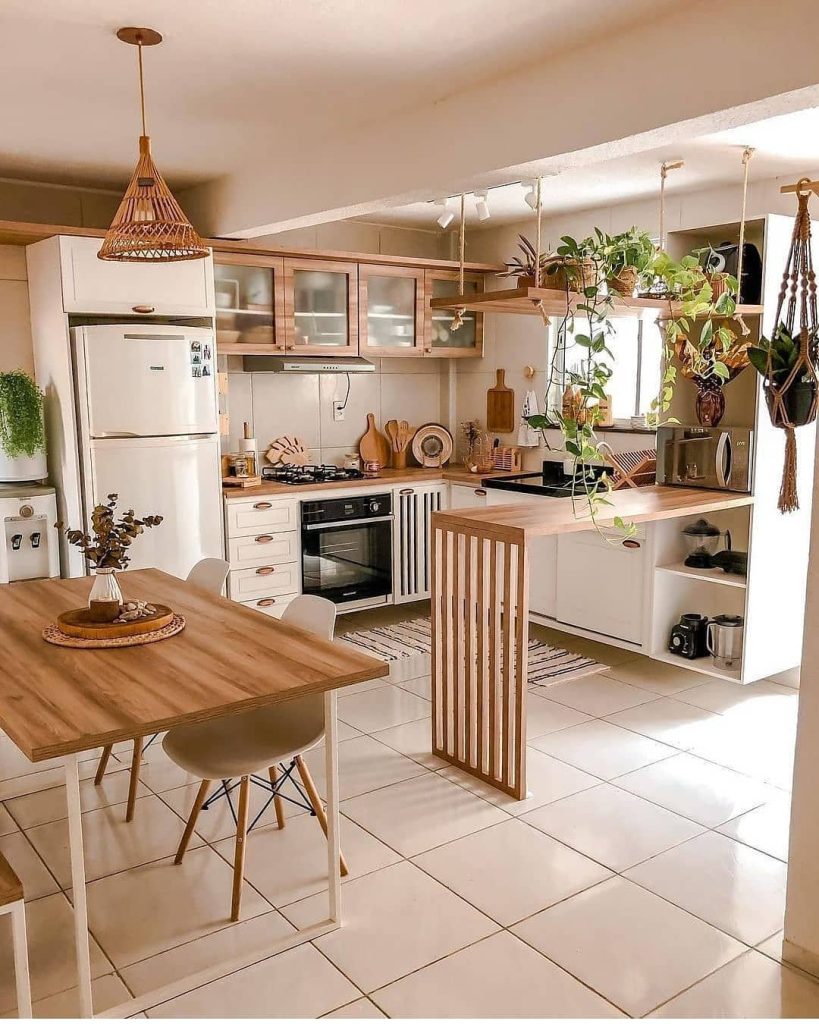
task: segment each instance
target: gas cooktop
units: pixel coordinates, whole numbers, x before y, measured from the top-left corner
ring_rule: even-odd
[[[347,469],[331,465],[317,465],[295,466],[266,466],[262,468],[262,476],[264,480],[291,485],[304,485],[356,480],[363,479],[363,473],[356,469]]]

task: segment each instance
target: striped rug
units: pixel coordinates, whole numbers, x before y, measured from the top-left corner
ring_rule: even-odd
[[[430,671],[431,647],[431,624],[428,616],[391,625],[342,634],[338,638],[388,662],[401,664],[405,659],[409,659],[420,674]],[[543,642],[534,638],[529,640],[528,681],[531,686],[549,686],[555,683],[601,672],[609,667],[592,659]]]

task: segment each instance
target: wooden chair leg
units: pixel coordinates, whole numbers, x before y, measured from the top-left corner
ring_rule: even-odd
[[[326,814],[323,803],[319,795],[308,766],[300,754],[295,759],[298,771],[303,783],[310,802],[314,810],[319,823],[326,838],[328,830]],[[342,851],[340,855],[340,874],[345,877],[348,873],[348,867]]]
[[[242,776],[240,784],[240,789],[235,846],[233,884],[231,912],[231,921],[235,922],[239,920],[242,895],[249,800],[249,776]]]
[[[274,805],[278,828],[283,829],[286,825],[284,802],[280,795],[277,792],[274,798]],[[278,768],[274,765],[269,766],[269,775],[270,781],[273,786],[277,784],[279,777]]]
[[[205,801],[208,792],[212,784],[212,780],[203,780],[200,785],[183,835],[175,857],[175,865],[181,863],[194,830],[201,808]]]
[[[106,771],[107,767],[112,751],[112,745],[106,745],[103,749],[98,765],[94,780],[94,785],[96,786],[100,785]]]
[[[142,754],[142,737],[137,737],[134,741],[133,745],[132,760],[130,774],[129,789],[126,816],[126,822],[132,821],[134,816],[137,792],[138,788]]]

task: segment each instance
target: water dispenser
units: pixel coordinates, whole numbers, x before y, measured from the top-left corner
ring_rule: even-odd
[[[4,531],[4,543],[0,547],[0,584],[40,578],[58,577],[60,573],[58,536],[55,527],[57,516],[55,491],[53,487],[30,484],[0,484],[0,510]]]

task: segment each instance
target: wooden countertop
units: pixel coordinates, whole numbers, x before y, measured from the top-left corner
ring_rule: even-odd
[[[87,578],[17,583],[0,588],[0,648],[3,654],[3,670],[0,676],[0,725],[27,758],[35,762],[161,731],[178,724],[204,720],[384,676],[389,665],[341,643],[328,641],[151,568],[119,574],[125,598],[163,602],[185,617],[186,629],[172,638],[144,646],[82,650],[53,646],[41,638],[41,631],[63,611],[86,603],[91,581]]]
[[[588,513],[588,503],[579,500],[574,504],[571,498],[533,497],[531,503],[433,513],[433,523],[439,526],[519,542],[531,537],[583,531],[594,528]],[[627,522],[648,522],[690,515],[705,515],[723,509],[753,505],[753,498],[749,495],[713,490],[654,485],[646,487],[612,492],[606,496],[610,504],[600,507],[596,523],[601,526],[612,526],[615,518],[620,517]]]
[[[342,481],[304,485],[294,485],[272,482],[266,482],[254,487],[241,488],[237,487],[223,487],[223,494],[227,500],[245,499],[260,496],[294,496],[308,494],[318,491],[367,487],[390,486],[404,483],[410,486],[416,483],[431,482],[440,480],[479,487],[482,479],[501,478],[516,475],[508,472],[496,472],[485,474],[472,473],[460,464],[439,469],[409,468],[404,470],[384,469],[377,478]]]

